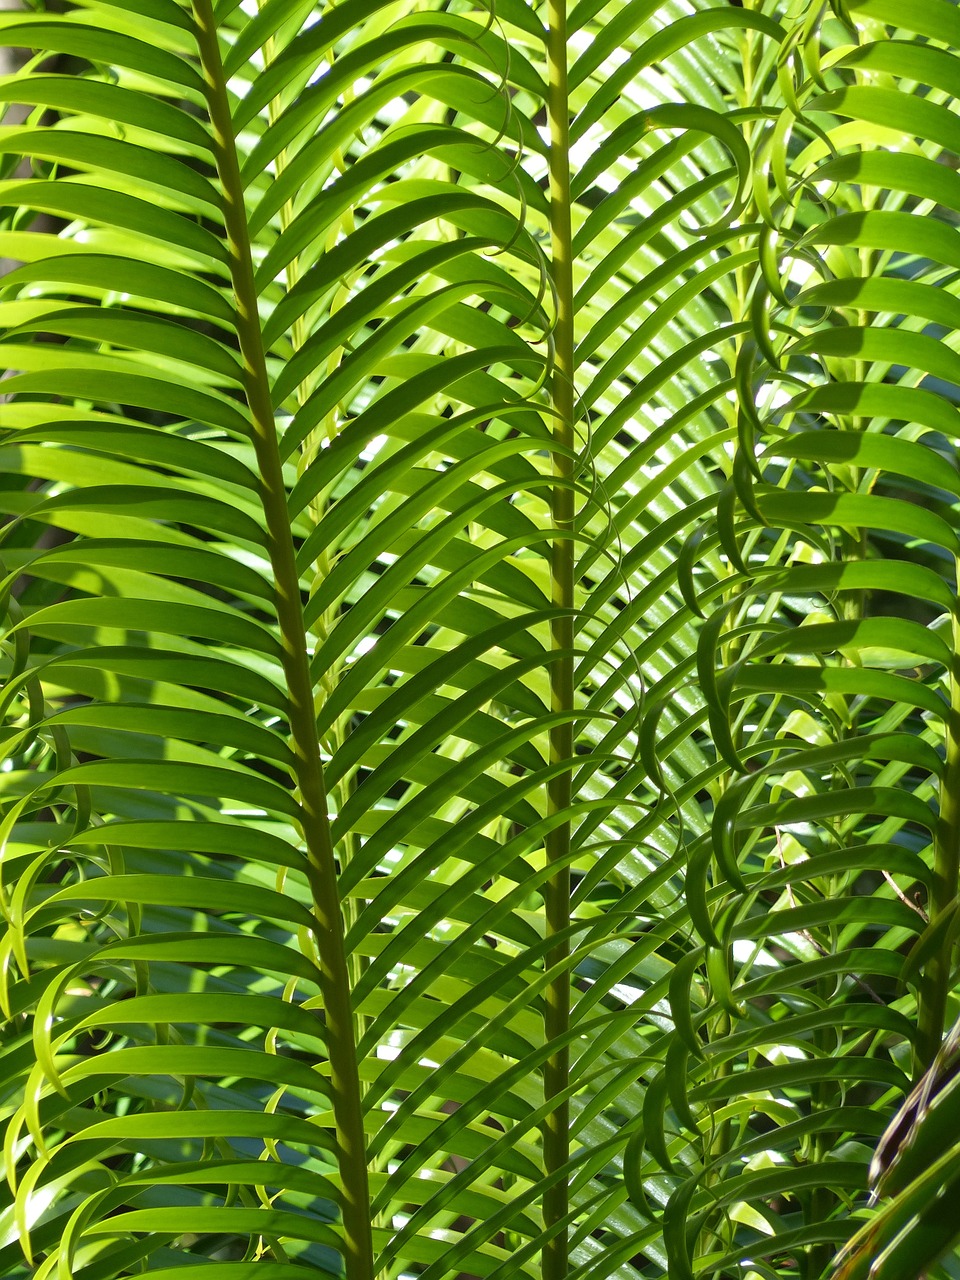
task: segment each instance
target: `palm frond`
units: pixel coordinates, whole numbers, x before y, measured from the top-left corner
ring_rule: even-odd
[[[0,1268],[11,1277],[169,1275],[186,1264],[224,1280],[294,1280],[302,1274],[573,1279],[821,1274],[839,1246],[850,1277],[882,1238],[887,1278],[908,1276],[905,1231],[932,1184],[904,1152],[890,1209],[866,1205],[872,1150],[952,1020],[957,859],[956,394],[954,8],[923,0],[908,15],[880,0],[820,11],[628,0],[548,6],[244,0],[89,0],[0,13],[0,42],[24,65],[0,80],[0,226],[2,347],[3,770],[0,803],[5,1165]],[[930,1209],[928,1262],[951,1243],[942,1212]]]

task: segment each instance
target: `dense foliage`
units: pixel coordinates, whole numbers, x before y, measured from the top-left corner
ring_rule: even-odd
[[[22,1278],[284,1280],[345,1272],[347,1280],[678,1280],[840,1275],[846,1280],[957,1279],[960,1089],[955,963],[960,875],[960,635],[957,605],[960,403],[960,12],[950,0],[576,0],[37,0],[0,11],[0,248],[1,530],[0,1095],[6,1179],[0,1192],[0,1275]]]

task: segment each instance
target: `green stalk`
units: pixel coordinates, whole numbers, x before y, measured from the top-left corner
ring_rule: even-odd
[[[572,711],[574,702],[573,623],[575,556],[572,534],[574,517],[573,464],[575,399],[574,324],[567,65],[566,0],[549,0],[547,39],[551,248],[556,295],[555,360],[551,387],[554,442],[560,447],[554,455],[555,483],[552,490],[552,518],[558,535],[553,541],[551,570],[553,603],[564,612],[552,625],[552,646],[563,653],[551,663],[551,702],[553,711]],[[544,890],[547,937],[565,931],[570,921],[570,818],[553,827],[546,840],[547,863],[554,868]],[[562,967],[546,991],[545,1034],[548,1043],[566,1035],[570,1016],[569,943],[554,946],[546,955],[547,967]],[[569,1103],[559,1100],[545,1121],[543,1133],[544,1168],[547,1176],[566,1167],[569,1159]],[[568,1237],[564,1229],[544,1243],[542,1262],[543,1280],[566,1280],[568,1269]],[[545,1100],[560,1099],[568,1084],[570,1051],[565,1047],[552,1054],[544,1066]],[[543,1194],[543,1224],[546,1231],[567,1217],[569,1200],[567,1180],[562,1177]],[[550,814],[570,813],[573,768],[564,770],[549,784],[548,807]],[[573,760],[574,745],[573,724],[568,721],[550,731],[550,763]]]
[[[323,743],[330,755],[343,743],[352,712],[348,712],[336,719]],[[333,792],[335,811],[341,811],[356,783],[356,767],[343,778]],[[359,899],[351,897],[340,903],[344,932],[348,933],[359,917],[361,906]],[[302,349],[307,339],[305,316],[301,315],[291,325],[291,345],[295,355]],[[319,689],[320,697],[325,696],[335,688],[342,675],[342,661],[325,671]],[[340,845],[340,865],[342,871],[356,855],[357,835],[348,831]],[[316,431],[304,442],[299,462],[298,476],[306,470],[320,448],[314,442]],[[300,256],[296,255],[283,270],[288,292],[294,288],[301,276]],[[355,987],[364,970],[364,958],[354,953],[347,960],[351,990]],[[285,232],[295,216],[293,198],[284,203],[279,211],[280,232]],[[331,568],[328,549],[324,547],[314,568],[315,581],[321,581]],[[313,627],[313,636],[321,641],[327,638],[328,611],[319,616]],[[268,69],[277,58],[275,37],[270,37],[264,44],[264,64]],[[279,96],[273,98],[268,105],[268,120],[271,126],[275,124],[281,113]],[[364,1015],[356,1014],[354,1021],[355,1043],[361,1038],[369,1021]],[[287,148],[282,148],[275,158],[275,170],[278,179],[287,167]],[[301,382],[296,393],[298,406],[302,407],[309,395],[305,382]],[[268,0],[258,0],[258,14],[262,9]]]
[[[929,917],[932,927],[954,906],[960,887],[960,619],[955,614],[952,629],[952,668],[949,673],[950,709],[946,721],[946,752],[945,767],[939,791],[940,813],[934,837],[933,877],[929,902]],[[915,1074],[918,1079],[931,1065],[941,1045],[951,980],[955,930],[950,926],[924,971],[920,989],[917,1042],[915,1056]]]
[[[257,462],[269,553],[275,579],[275,595],[288,697],[290,735],[300,807],[300,822],[307,852],[307,872],[312,894],[332,1098],[342,1186],[342,1223],[347,1280],[374,1280],[366,1152],[349,983],[333,845],[331,839],[302,606],[267,369],[258,316],[257,296],[238,158],[211,0],[193,0],[199,51],[221,187],[245,393],[252,420],[252,441]]]

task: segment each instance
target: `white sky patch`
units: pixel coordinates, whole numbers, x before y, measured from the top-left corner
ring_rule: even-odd
[[[594,155],[598,147],[609,133],[600,121],[589,127],[586,133],[572,144],[570,150],[570,161],[572,170],[575,174],[584,167]],[[620,181],[629,173],[629,167],[618,159],[610,171],[603,170],[597,174],[593,181],[595,185],[605,192],[616,191]],[[542,140],[549,146],[550,142],[550,133],[548,127],[538,125],[538,132]]]
[[[386,103],[378,108],[377,113],[377,118],[381,120],[385,121],[389,124],[393,124],[402,119],[408,110],[408,104],[403,99],[398,97]]]
[[[387,435],[378,435],[373,438],[361,452],[359,456],[363,461],[370,461],[374,459],[386,443],[387,439]]]
[[[792,282],[802,287],[816,274],[814,267],[808,262],[802,259],[790,259],[790,266],[786,277]]]
[[[619,188],[620,179],[609,172],[604,171],[598,174],[594,184],[601,190],[608,193],[614,192]]]
[[[311,74],[306,83],[310,86],[316,84],[329,70],[329,65],[325,63],[321,63]]]
[[[586,133],[573,144],[570,150],[570,161],[574,170],[579,170],[586,164],[596,151],[598,145],[608,135],[609,131],[604,129],[600,124],[593,124]],[[542,130],[541,134],[546,133],[549,141],[549,130]]]
[[[630,52],[621,46],[619,46],[612,51],[601,65],[603,70],[614,69],[618,67],[628,60]]]
[[[376,646],[376,637],[370,636],[365,636],[360,639],[355,646],[348,660],[353,660],[368,652]]]
[[[777,410],[787,404],[792,398],[792,394],[784,389],[771,383],[762,386],[757,394],[756,401],[757,408],[763,410]]]

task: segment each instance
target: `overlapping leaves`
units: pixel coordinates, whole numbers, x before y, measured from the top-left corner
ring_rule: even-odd
[[[675,984],[676,1073],[666,1066],[635,1151],[638,1197],[644,1169],[662,1165],[676,1177],[664,1221],[677,1274],[792,1267],[799,1258],[818,1275],[852,1230],[874,1144],[916,1073],[930,1065],[953,1007],[953,915],[957,881],[955,816],[956,400],[952,155],[954,10],[920,5],[909,14],[869,3],[814,27],[806,14],[784,46],[778,70],[787,105],[758,142],[754,201],[764,224],[751,336],[738,355],[738,454],[727,499],[691,548],[687,597],[707,618],[698,638],[697,673],[718,766],[690,779],[712,810],[710,838],[688,847],[687,899],[702,945]],[[953,1241],[944,1201],[934,1197],[912,1223],[924,1195],[918,1182],[912,1201],[889,1211],[903,1235],[879,1257],[878,1235],[865,1226],[855,1263],[874,1275],[911,1276]],[[666,746],[658,709],[651,722],[651,754]],[[707,546],[724,558],[720,575],[701,554]],[[935,1221],[942,1226],[936,1245],[919,1245]]]
[[[0,15],[3,41],[26,65],[0,84],[12,120],[2,136],[4,391],[1,543],[5,598],[3,832],[6,1196],[3,1268],[96,1277],[197,1266],[221,1280],[321,1271],[393,1275],[538,1275],[562,1233],[576,1277],[791,1268],[802,1253],[812,1275],[847,1236],[873,1142],[934,1039],[950,911],[930,901],[941,866],[927,855],[945,768],[943,677],[955,645],[933,614],[952,614],[951,349],[934,339],[951,328],[951,170],[951,13],[925,3],[914,34],[887,41],[881,3],[839,18],[721,6],[581,3],[567,11],[567,88],[557,92],[544,10],[290,1],[93,3]],[[556,112],[569,135],[572,308],[557,283]],[[545,923],[544,898],[559,873],[571,876],[570,926]],[[545,1170],[543,1138],[568,1106],[569,1151]],[[555,353],[573,346],[573,412],[557,389]],[[574,547],[572,593],[559,589],[558,546]],[[802,295],[781,274],[791,261],[816,268]],[[545,1013],[559,990],[572,998],[560,1032]],[[575,518],[556,528],[557,491],[573,491]]]

